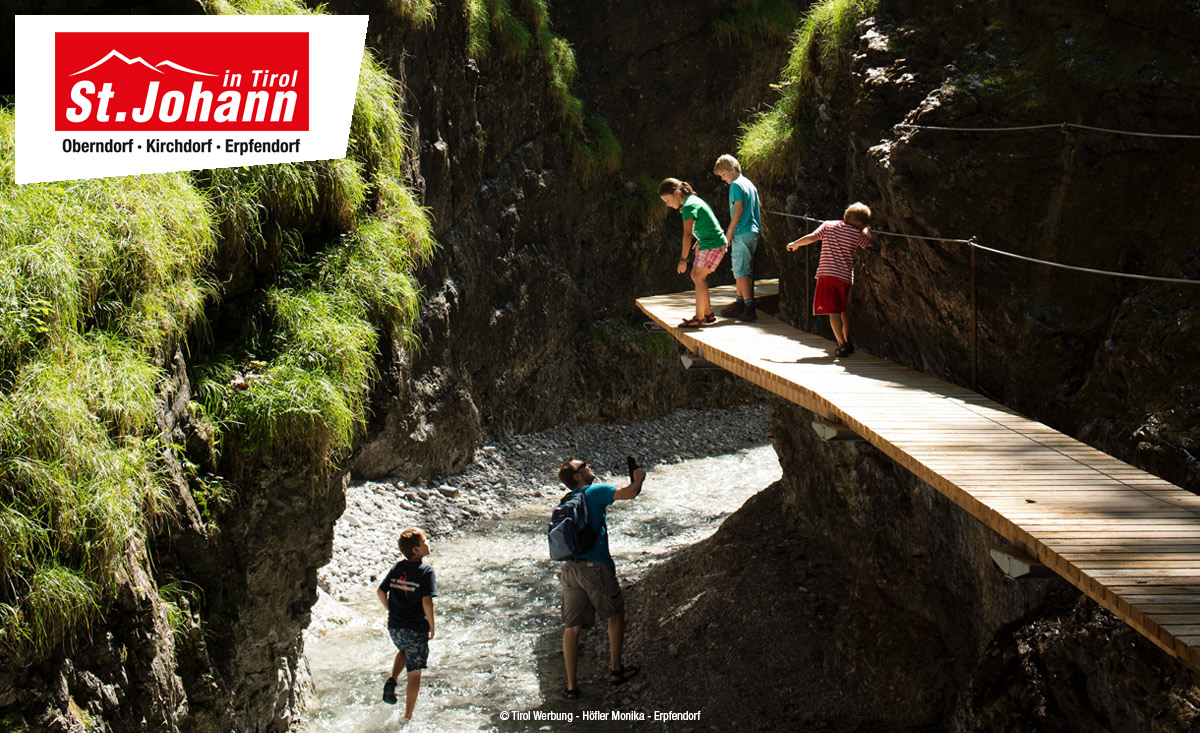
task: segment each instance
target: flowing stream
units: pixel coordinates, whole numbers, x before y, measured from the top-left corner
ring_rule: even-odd
[[[547,558],[545,531],[554,497],[518,507],[500,519],[475,524],[466,531],[443,540],[431,540],[432,554],[427,560],[437,571],[439,596],[435,600],[436,631],[414,716],[406,731],[469,731],[511,727],[501,722],[503,710],[573,710],[580,706],[562,699],[561,625],[559,619],[558,565]],[[634,500],[617,502],[609,511],[610,548],[624,585],[675,550],[707,537],[749,497],[781,477],[776,454],[768,443],[735,452],[650,468],[643,493]],[[381,691],[395,652],[385,632],[386,614],[375,595],[375,583],[366,583],[343,604],[326,597],[314,611],[314,627],[324,630],[309,636],[306,648],[315,691],[303,729],[306,733],[391,731],[403,724],[403,679],[397,689],[400,705],[382,704]],[[381,548],[380,574],[394,561],[392,548]],[[595,677],[592,661],[581,661],[581,680]],[[622,486],[628,477],[601,475],[600,479]],[[602,624],[584,633],[606,635]],[[637,659],[637,648],[629,648],[626,655]]]

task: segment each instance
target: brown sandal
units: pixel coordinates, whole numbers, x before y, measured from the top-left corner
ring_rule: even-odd
[[[678,328],[699,328],[705,326],[707,322],[703,319],[698,317],[692,317],[681,322],[678,326]]]

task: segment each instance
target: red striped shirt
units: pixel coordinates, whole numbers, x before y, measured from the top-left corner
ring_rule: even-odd
[[[856,249],[869,247],[871,240],[862,230],[849,224],[842,220],[830,220],[822,223],[814,232],[821,239],[822,244],[816,277],[835,277],[853,284],[853,257]]]

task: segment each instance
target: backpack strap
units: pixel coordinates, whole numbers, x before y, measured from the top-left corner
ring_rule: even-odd
[[[579,554],[583,554],[594,549],[598,543],[601,532],[598,530],[590,546],[584,550]],[[601,513],[602,519],[600,526],[604,533],[607,534],[607,512],[605,507]],[[578,490],[585,494],[584,499],[586,504],[586,490],[593,485],[589,484]]]

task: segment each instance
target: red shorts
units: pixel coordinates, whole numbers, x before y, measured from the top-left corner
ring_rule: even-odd
[[[845,312],[845,304],[852,286],[849,282],[836,277],[817,277],[813,308],[813,315],[830,314],[840,314]]]

